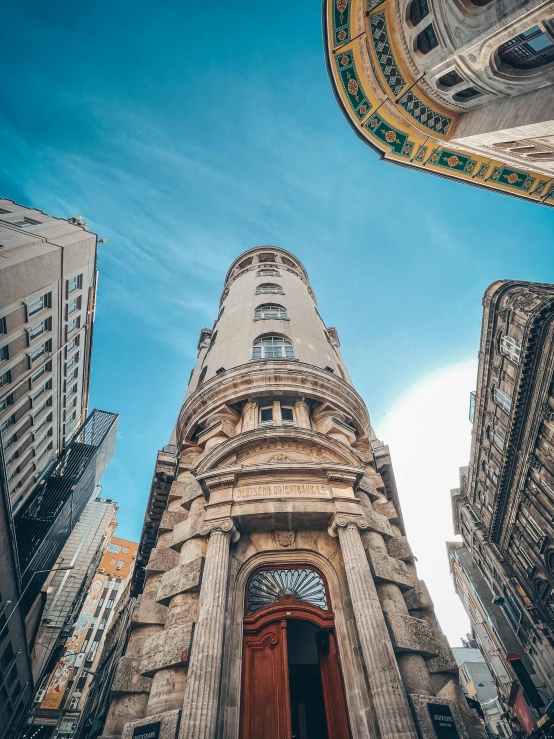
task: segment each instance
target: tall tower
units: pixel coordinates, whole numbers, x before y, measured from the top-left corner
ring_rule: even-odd
[[[305,269],[294,256],[280,248],[264,246],[246,251],[230,266],[214,328],[201,331],[198,358],[171,445],[160,454],[139,553],[138,576],[145,572],[145,585],[127,649],[115,677],[112,702],[104,737],[177,736],[181,739],[312,739],[410,739],[445,736],[467,739],[485,736],[478,719],[468,708],[459,686],[456,663],[436,620],[425,586],[417,577],[413,556],[405,536],[387,447],[374,437],[365,404],[353,387],[340,354],[337,332],[323,323]],[[165,492],[167,508],[161,517],[156,513]],[[156,547],[151,549],[156,519],[159,523]],[[167,461],[175,450],[175,469]]]

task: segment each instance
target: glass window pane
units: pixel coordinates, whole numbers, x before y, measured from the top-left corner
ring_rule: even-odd
[[[535,51],[541,51],[553,45],[551,40],[543,33],[540,35],[530,40],[526,43]]]

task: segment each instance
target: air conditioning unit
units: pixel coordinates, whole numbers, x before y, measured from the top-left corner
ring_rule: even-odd
[[[37,691],[34,700],[35,703],[41,703],[46,693],[46,689],[42,689],[42,690]]]

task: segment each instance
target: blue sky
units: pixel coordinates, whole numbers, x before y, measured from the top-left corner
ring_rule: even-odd
[[[20,1],[3,9],[3,41],[0,53],[4,78],[0,93],[0,183],[3,196],[63,218],[80,212],[99,235],[110,240],[98,250],[100,276],[90,405],[121,413],[115,457],[103,480],[104,494],[120,502],[118,535],[135,539],[139,536],[156,453],[169,439],[195,358],[199,330],[213,323],[226,268],[239,253],[257,244],[277,244],[296,254],[307,268],[325,321],[337,327],[352,380],[366,401],[377,433],[408,390],[435,373],[471,360],[477,354],[483,291],[492,280],[506,278],[554,282],[554,211],[383,163],[355,137],[333,98],[324,63],[319,0],[301,3],[149,2],[45,3]],[[421,446],[421,469],[433,464],[423,425],[412,441]],[[447,416],[438,422],[447,436],[449,423],[467,423]],[[459,464],[467,463],[467,451],[461,448]],[[442,404],[431,390],[428,403]],[[410,496],[409,484],[400,493]]]

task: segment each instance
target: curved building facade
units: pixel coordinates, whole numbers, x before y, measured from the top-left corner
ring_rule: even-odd
[[[478,717],[469,710],[459,685],[455,660],[438,626],[425,584],[419,580],[402,522],[388,448],[375,438],[364,402],[353,387],[341,356],[337,332],[323,323],[305,269],[293,255],[277,247],[259,247],[245,252],[233,263],[227,275],[214,329],[201,331],[198,357],[171,444],[159,456],[136,568],[144,583],[127,648],[117,670],[104,737],[162,736],[183,739],[312,739],[411,739],[441,736],[439,723],[461,739],[485,737]]]
[[[323,0],[324,37],[328,71],[338,103],[359,137],[389,161],[552,206],[554,202],[554,97],[551,86],[554,81],[554,2],[545,0]]]

